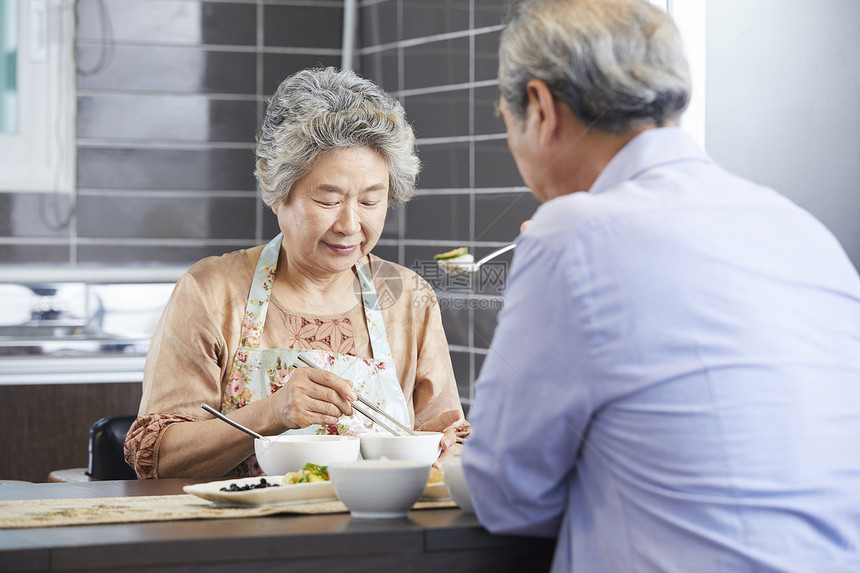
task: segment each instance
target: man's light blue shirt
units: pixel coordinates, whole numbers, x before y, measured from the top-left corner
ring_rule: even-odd
[[[661,128],[641,133],[616,155],[588,192],[571,193],[543,204],[518,242],[495,337],[480,374],[470,415],[473,431],[462,457],[479,519],[492,532],[559,537],[553,570],[595,573],[681,572],[782,572],[813,573],[860,572],[860,278],[836,239],[812,216],[777,193],[724,172],[678,128]]]

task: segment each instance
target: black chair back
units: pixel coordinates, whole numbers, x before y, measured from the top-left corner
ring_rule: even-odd
[[[98,480],[128,480],[137,479],[136,472],[125,462],[123,449],[127,432],[136,418],[136,415],[118,415],[101,418],[92,425],[89,436],[89,451],[88,474]]]

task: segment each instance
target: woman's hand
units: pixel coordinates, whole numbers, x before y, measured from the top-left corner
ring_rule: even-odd
[[[439,457],[433,465],[439,467],[440,462],[446,459],[451,458],[458,454],[462,447],[457,441],[455,423],[460,420],[460,413],[456,410],[450,410],[443,413],[419,427],[417,431],[434,431],[443,432],[443,436],[440,443],[442,450]]]
[[[329,425],[337,423],[341,415],[353,415],[351,403],[357,399],[350,381],[341,378],[330,372],[320,369],[302,367],[294,369],[285,381],[283,386],[267,398],[273,420],[285,429],[304,428],[314,424]]]

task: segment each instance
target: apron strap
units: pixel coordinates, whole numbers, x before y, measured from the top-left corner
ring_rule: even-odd
[[[378,361],[394,362],[386,332],[377,291],[365,265],[356,264],[357,275],[361,288],[362,301],[372,350],[373,358]]]
[[[263,248],[255,270],[241,331],[240,347],[259,348],[283,237],[280,233]],[[366,265],[358,264],[354,267],[361,287],[362,302],[370,340],[374,360],[390,362],[393,360],[382,315],[380,303],[375,287]]]
[[[240,347],[259,348],[263,327],[266,317],[281,245],[284,234],[280,233],[263,248],[255,270],[241,331],[240,340]]]

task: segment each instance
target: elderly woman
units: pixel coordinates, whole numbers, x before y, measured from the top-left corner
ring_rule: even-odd
[[[443,439],[444,457],[469,430],[463,416],[440,314],[431,286],[411,271],[370,254],[382,232],[388,205],[410,200],[420,165],[414,151],[414,136],[398,101],[355,73],[328,68],[302,71],[284,80],[271,100],[258,138],[256,170],[264,201],[276,215],[281,233],[267,245],[208,258],[196,263],[179,281],[156,330],[145,367],[143,394],[139,416],[126,437],[125,456],[140,477],[212,477],[261,474],[253,454],[253,439],[203,412],[200,403],[206,403],[260,434],[273,435],[288,431],[320,433],[361,433],[368,422],[350,407],[359,392],[411,427],[447,431]],[[301,355],[324,367],[318,370],[294,366]]]

